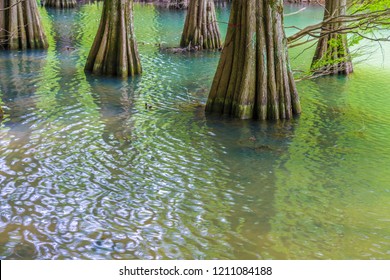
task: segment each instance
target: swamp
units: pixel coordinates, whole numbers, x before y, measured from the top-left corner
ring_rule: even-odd
[[[117,70],[91,64],[97,74],[86,70],[104,6],[113,1],[79,1],[69,9],[35,5],[47,38],[38,44],[47,48],[2,47],[0,53],[0,259],[143,259],[390,259],[390,43],[365,39],[349,47],[354,69],[347,73],[331,68],[332,75],[306,78],[317,49],[311,42],[288,49],[291,68],[282,66],[287,75],[281,79],[291,86],[293,73],[301,109],[291,108],[277,114],[274,107],[245,99],[250,106],[220,104],[221,94],[211,101],[209,96],[220,60],[222,48],[197,50],[181,45],[183,28],[186,20],[187,9],[171,9],[162,4],[131,2],[131,26],[122,37],[136,38],[137,44],[129,42],[127,65]],[[288,38],[300,30],[324,21],[324,5],[284,2],[284,30]],[[215,1],[215,15],[222,43],[229,39],[229,28],[236,28],[229,21],[231,9],[242,2],[234,1]],[[224,112],[238,112],[229,116],[209,113],[222,105]],[[123,76],[101,75],[105,70]],[[390,31],[381,29],[382,36],[390,36]],[[222,55],[231,46],[225,43]],[[238,77],[246,77],[245,70]],[[284,103],[276,106],[285,109]],[[273,112],[262,111],[266,107]]]

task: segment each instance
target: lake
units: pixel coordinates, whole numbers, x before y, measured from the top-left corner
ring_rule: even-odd
[[[102,6],[99,2],[80,6],[73,10],[40,9],[50,45],[48,51],[0,51],[0,101],[7,115],[0,125],[0,259],[390,259],[390,63],[382,54],[389,55],[390,45],[366,45],[365,53],[371,55],[356,58],[355,73],[347,77],[335,76],[297,82],[304,113],[292,121],[271,122],[247,121],[205,116],[204,107],[220,54],[216,52],[174,54],[159,50],[159,46],[178,46],[186,12],[167,10],[149,5],[135,5],[135,27],[143,69],[142,76],[125,80],[85,75],[83,68],[98,27]],[[286,18],[286,26],[304,26],[322,20],[321,7],[313,6],[298,14]],[[294,69],[306,70],[310,64],[313,48],[300,55],[302,49],[293,49],[290,53]],[[221,7],[216,10],[222,33],[226,32],[229,9]],[[285,14],[298,10],[301,6],[287,5]]]

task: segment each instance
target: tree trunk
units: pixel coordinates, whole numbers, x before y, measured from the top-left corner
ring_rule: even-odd
[[[301,112],[300,102],[292,72],[290,68],[285,34],[283,27],[283,0],[233,0],[226,41],[214,79],[206,107],[206,111],[237,117],[243,119],[288,119]]]
[[[85,70],[97,75],[120,76],[122,77],[133,76],[142,72],[137,46],[134,36],[133,19],[133,0],[105,0],[100,25],[98,31],[88,57]]]
[[[77,5],[76,0],[40,0],[43,1],[43,5],[47,7],[52,7],[61,9],[72,8],[73,8]]]
[[[23,1],[15,0],[2,0],[0,3],[0,49],[44,49],[48,47],[48,43],[44,32],[40,16],[37,8],[37,4],[36,0],[27,0]]]
[[[313,60],[311,67],[313,72],[316,72],[322,74],[348,74],[353,72],[353,68],[351,58],[348,47],[347,36],[348,35],[339,33],[336,31],[341,28],[343,23],[337,21],[332,23],[323,23],[321,38],[319,40]],[[324,16],[324,22],[331,17],[345,16],[346,12],[347,0],[327,0],[326,2]]]
[[[166,4],[167,7],[173,9],[185,9],[189,6],[188,5],[189,0],[162,0],[161,2]]]
[[[169,8],[180,9],[186,9],[188,8],[189,0],[170,0],[171,4],[170,2]]]
[[[198,49],[217,49],[221,48],[221,41],[219,29],[216,18],[215,9],[213,0],[190,0],[183,32],[182,35],[180,46],[184,48],[187,47]]]

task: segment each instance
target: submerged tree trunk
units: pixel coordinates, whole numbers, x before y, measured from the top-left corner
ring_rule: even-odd
[[[180,9],[184,9],[188,8],[188,5],[190,0],[170,0],[171,3],[169,7],[171,8]]]
[[[48,47],[48,43],[43,28],[40,16],[37,8],[37,4],[36,0],[26,0],[22,1],[18,0],[2,0],[0,3],[0,49],[43,49]]]
[[[301,112],[300,102],[292,72],[290,68],[285,35],[283,27],[283,0],[233,0],[226,41],[214,79],[206,107],[206,111],[237,117],[243,119],[257,118],[262,120],[269,119],[288,119]]]
[[[221,48],[221,41],[219,29],[218,24],[216,18],[215,9],[213,0],[190,0],[184,28],[182,35],[180,46],[184,48],[187,47],[199,49],[217,49]]]
[[[69,8],[73,8],[77,5],[76,0],[40,0],[43,1],[44,6],[49,7],[59,8],[62,9]]]
[[[92,47],[89,54],[85,68],[85,70],[93,73],[99,75],[119,76],[124,77],[136,75],[142,72],[137,46],[134,36],[133,19],[133,0],[105,0],[100,25]]]
[[[162,0],[163,4],[164,2],[168,8],[175,9],[185,9],[189,6],[188,5],[189,0]]]
[[[323,23],[321,34],[322,33],[318,43],[311,67],[313,71],[322,74],[348,74],[353,72],[353,68],[351,58],[348,47],[347,36],[346,34],[337,32],[342,27],[343,23],[337,20],[330,23]],[[327,0],[326,2],[324,16],[324,22],[325,22],[331,17],[337,17],[346,15],[346,10],[347,0]]]

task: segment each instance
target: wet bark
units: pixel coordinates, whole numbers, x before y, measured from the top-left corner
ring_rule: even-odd
[[[221,41],[219,27],[216,19],[215,8],[213,0],[190,0],[187,14],[183,31],[180,45],[182,48],[209,49],[220,49],[222,44]]]
[[[206,106],[206,111],[235,117],[243,119],[289,119],[301,112],[299,97],[289,62],[285,33],[283,27],[283,0],[233,0],[226,41],[213,82]]]
[[[175,9],[186,9],[188,6],[189,0],[161,0],[162,3],[166,3],[165,4],[168,8]]]
[[[136,41],[134,36],[133,17],[133,0],[105,0],[100,25],[98,31],[88,57],[85,70],[94,74],[101,75],[126,77],[133,76],[142,72]]]
[[[0,49],[9,49],[13,50],[18,49],[44,49],[48,47],[48,43],[44,31],[38,9],[36,0],[27,0],[23,1],[15,0],[2,0],[0,3]]]
[[[73,8],[77,5],[77,4],[76,0],[41,0],[43,1],[43,5],[47,7],[51,7],[60,9]]]
[[[336,31],[342,28],[343,23],[338,21],[332,21],[334,22],[324,24],[321,31],[322,35],[318,43],[311,67],[313,72],[320,73],[321,75],[328,74],[349,74],[353,72],[353,67],[348,47],[347,35]],[[346,14],[346,10],[347,0],[327,0],[325,5],[324,20],[325,21],[331,17],[338,17]]]

